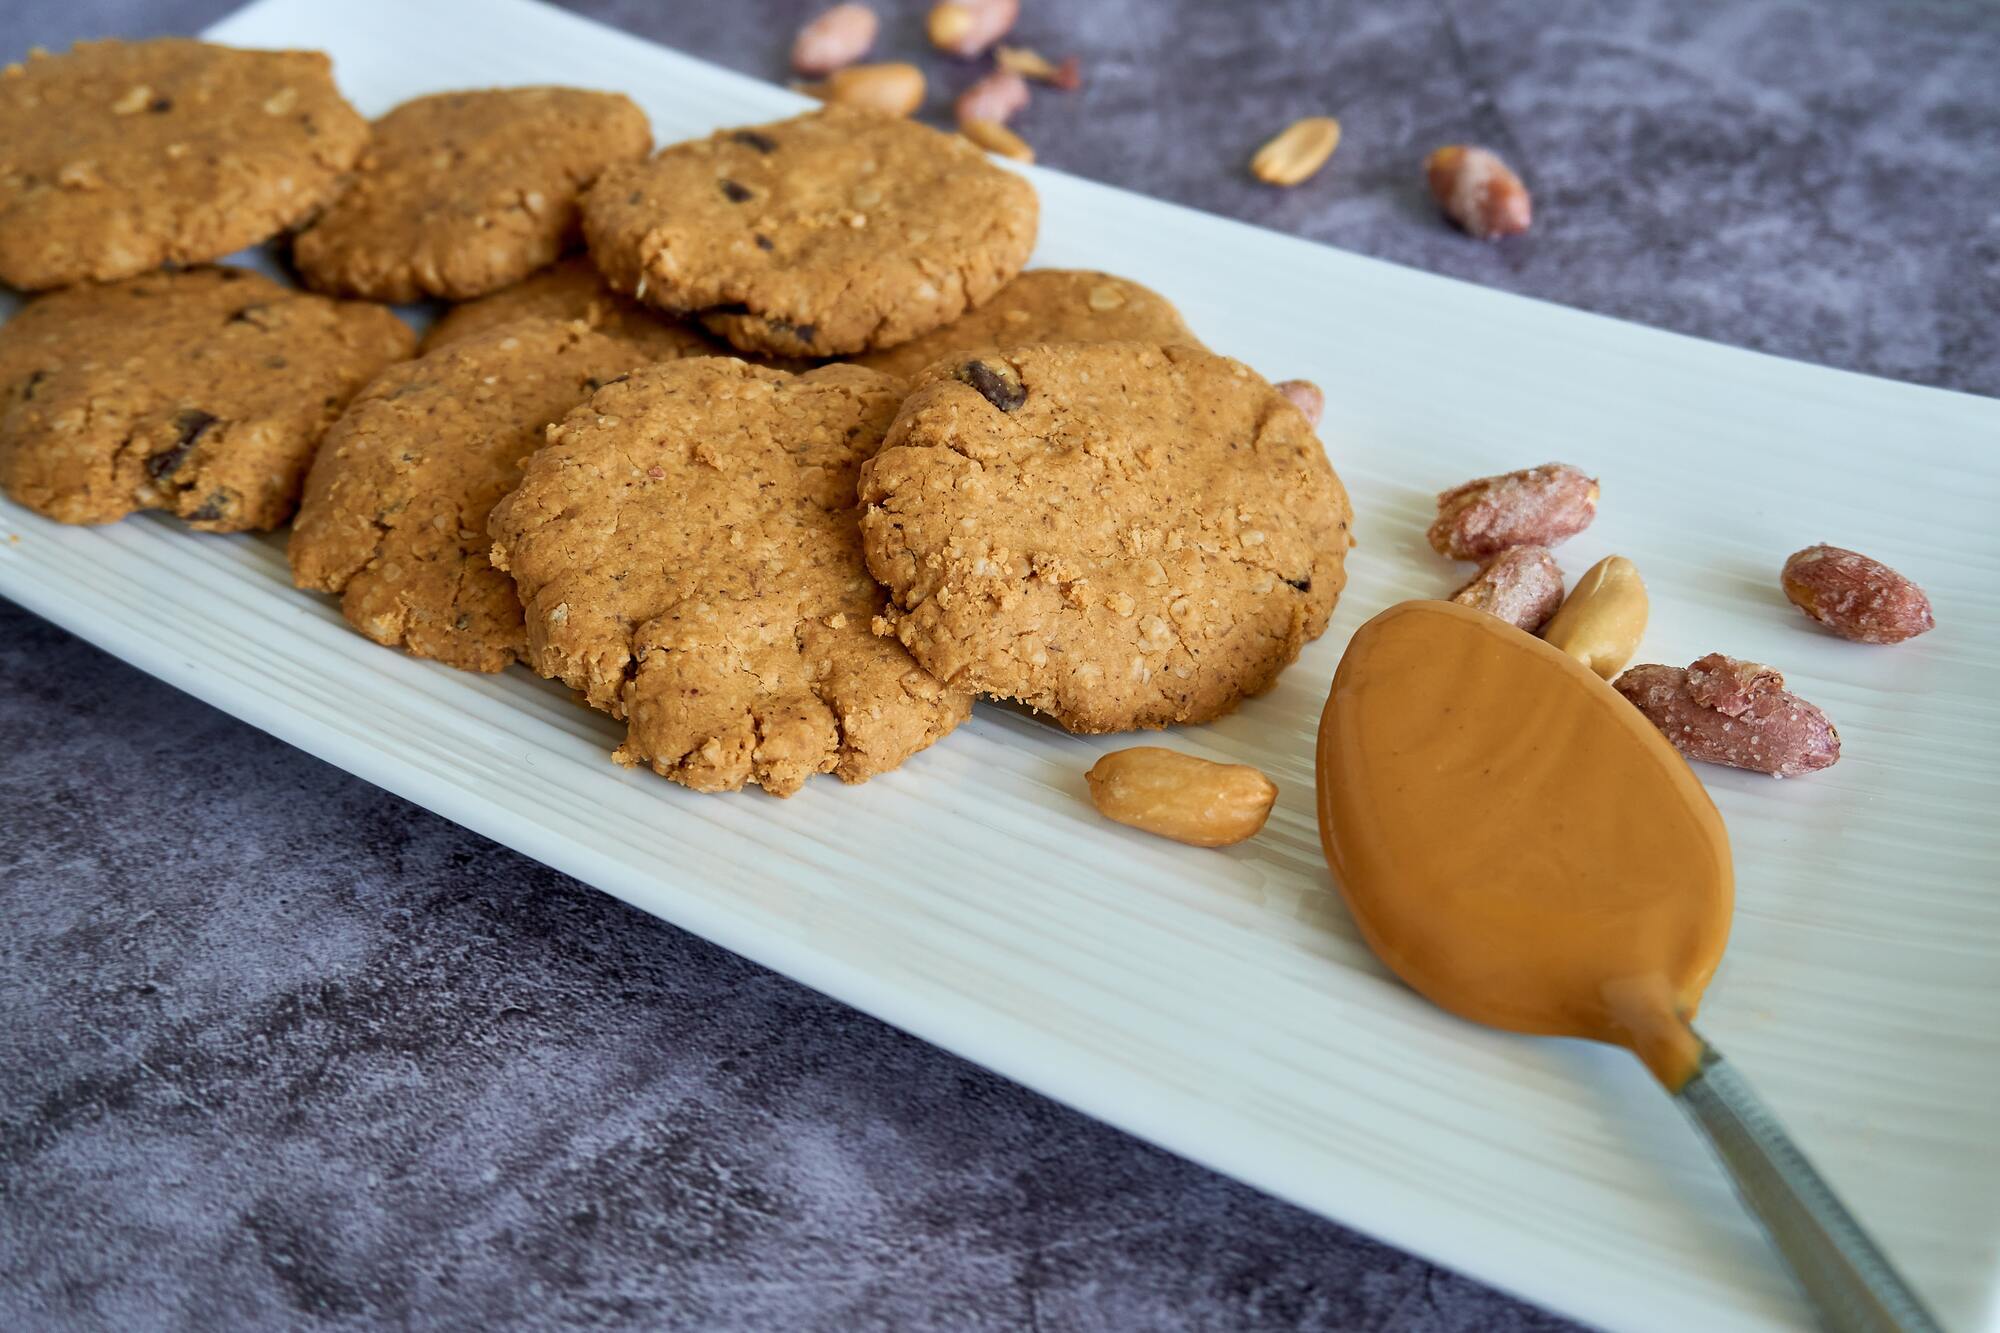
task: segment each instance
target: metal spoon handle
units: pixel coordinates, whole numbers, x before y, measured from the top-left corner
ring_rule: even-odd
[[[1941,1333],[1941,1326],[1741,1076],[1711,1047],[1705,1051],[1699,1069],[1674,1096],[1706,1136],[1729,1173],[1740,1197],[1758,1218],[1828,1328],[1844,1333]]]

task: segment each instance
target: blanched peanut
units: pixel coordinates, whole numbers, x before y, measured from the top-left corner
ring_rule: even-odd
[[[1650,600],[1636,567],[1626,557],[1609,556],[1597,563],[1582,577],[1541,634],[1545,641],[1578,660],[1605,680],[1616,678],[1635,654],[1646,627]]]
[[[827,102],[864,108],[894,116],[905,116],[915,111],[922,103],[926,86],[924,75],[914,66],[903,62],[851,66],[834,72],[823,83],[805,86],[802,90]]]
[[[1035,159],[1034,151],[1026,141],[1005,126],[996,122],[980,120],[973,120],[960,123],[960,133],[987,151],[1009,159],[1031,164]]]
[[[1243,841],[1262,829],[1275,802],[1278,787],[1258,769],[1244,765],[1221,764],[1162,747],[1140,746],[1105,754],[1086,775],[1094,805],[1109,819],[1194,846],[1219,847]]]
[[[934,6],[927,18],[926,31],[934,46],[949,54],[967,58],[979,55],[1007,34],[1018,18],[1019,0],[948,0]]]
[[[1287,187],[1300,184],[1318,172],[1337,147],[1341,133],[1339,122],[1330,117],[1318,116],[1298,120],[1264,144],[1253,157],[1250,170],[1256,178],[1267,183]]]

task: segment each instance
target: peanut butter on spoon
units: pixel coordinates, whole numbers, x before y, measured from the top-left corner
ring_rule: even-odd
[[[1687,1026],[1727,942],[1733,899],[1731,856],[1722,820],[1690,767],[1643,715],[1579,662],[1490,615],[1446,602],[1408,602],[1376,617],[1356,634],[1339,668],[1319,732],[1320,827],[1328,861],[1369,946],[1407,983],[1443,1008],[1475,1022],[1523,1033],[1587,1038],[1632,1048],[1670,1091],[1680,1088],[1699,1062],[1700,1045]]]
[[[1640,712],[1581,662],[1489,614],[1443,601],[1411,601],[1386,609],[1356,632],[1337,670],[1318,734],[1317,774],[1320,829],[1327,860],[1366,942],[1410,987],[1457,1016],[1514,1032],[1587,1038],[1631,1049],[1702,1130],[1829,1327],[1842,1330],[1936,1330],[1937,1323],[1741,1078],[1689,1025],[1727,940],[1733,901],[1731,852],[1721,818],[1687,763]]]

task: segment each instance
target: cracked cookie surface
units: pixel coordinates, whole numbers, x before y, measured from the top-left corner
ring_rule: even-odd
[[[389,370],[370,384],[326,434],[309,476],[287,553],[297,586],[337,594],[348,622],[374,641],[468,670],[495,672],[526,655],[522,610],[511,579],[491,566],[486,525],[493,504],[520,482],[522,461],[544,443],[544,430],[606,382],[655,358],[649,349],[566,320],[530,319],[488,329]]]
[[[531,318],[584,321],[602,333],[644,346],[655,360],[668,360],[687,356],[725,354],[728,350],[696,327],[612,291],[586,256],[568,257],[510,286],[455,307],[443,314],[427,333],[421,347],[425,353],[514,321]]]
[[[1307,641],[1322,634],[1344,581],[1350,511],[1346,494],[1303,414],[1268,383],[1237,361],[1188,347],[1109,343],[1031,347],[933,366],[919,378],[879,452],[861,472],[862,535],[870,569],[892,594],[884,627],[949,686],[1021,700],[1075,731],[1100,732],[1210,720],[1271,685]]]
[[[786,796],[818,772],[854,783],[893,768],[955,727],[970,711],[970,695],[943,687],[896,643],[870,631],[884,596],[865,568],[856,521],[855,474],[895,415],[902,384],[877,372],[839,364],[795,375],[729,358],[703,358],[643,367],[569,413],[525,466],[522,485],[493,509],[493,562],[512,573],[526,611],[530,663],[628,725],[617,756],[701,791],[735,790],[749,781]]]
[[[944,326],[897,347],[851,357],[852,362],[908,379],[942,357],[1046,343],[1134,341],[1201,347],[1176,308],[1157,292],[1127,279],[1089,270],[1038,269],[1022,272],[984,304]]]
[[[403,303],[429,296],[462,301],[506,287],[556,260],[577,236],[578,196],[609,164],[643,159],[652,144],[649,122],[637,105],[624,95],[560,87],[525,87],[443,93],[405,102],[374,123],[372,140],[351,181],[294,243],[294,260],[304,281],[317,290]]]
[[[0,329],[0,484],[13,499],[59,522],[110,523],[138,509],[163,509],[211,532],[276,528],[292,515],[318,440],[356,392],[386,366],[411,354],[411,331],[386,308],[301,293],[241,269],[207,268],[145,276],[114,284],[71,288],[34,299]]]
[[[85,42],[63,55],[36,54],[0,72],[0,281],[29,290],[126,278],[166,265],[203,263],[258,243],[303,219],[329,198],[368,142],[368,124],[336,91],[328,57],[318,52],[241,50],[180,38]]]
[[[1020,270],[1034,244],[1038,205],[1031,185],[993,164],[969,141],[902,119],[839,105],[783,122],[732,130],[666,148],[648,162],[610,167],[583,199],[584,227],[592,257],[616,289],[671,311],[691,313],[741,351],[827,358],[896,345],[934,329],[988,299]]]

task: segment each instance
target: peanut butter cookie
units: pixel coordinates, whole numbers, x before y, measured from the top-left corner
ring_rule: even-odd
[[[410,330],[384,307],[333,300],[292,290],[240,269],[208,268],[148,275],[111,285],[75,287],[37,298],[0,329],[0,483],[14,500],[61,522],[108,523],[139,509],[164,509],[207,531],[278,528],[292,514],[316,445],[354,393],[386,366],[411,354]]]
[[[0,71],[0,281],[28,290],[126,278],[172,263],[184,265],[211,261],[266,239],[303,219],[330,197],[369,139],[367,124],[334,88],[329,59],[321,52],[240,50],[184,39],[83,42],[65,55],[35,54]]]
[[[588,258],[578,255],[562,260],[516,284],[448,310],[429,330],[421,346],[425,353],[504,324],[530,318],[584,321],[600,332],[644,347],[655,361],[727,352],[698,328],[618,294],[608,287]]]
[[[854,783],[893,768],[955,727],[969,713],[970,696],[942,686],[897,644],[870,632],[884,598],[863,563],[854,502],[856,472],[895,415],[901,382],[855,366],[829,366],[796,376],[724,357],[650,365],[606,386],[565,418],[525,466],[522,485],[493,509],[493,563],[512,573],[526,610],[530,663],[584,693],[590,704],[628,723],[619,762],[641,764],[699,791],[733,790],[750,781],[785,796],[822,771]]]
[[[936,359],[1044,343],[1134,341],[1171,345],[1202,346],[1177,311],[1164,297],[1140,284],[1108,274],[1083,270],[1040,269],[1022,272],[983,305],[947,325],[893,348],[852,357],[852,362],[908,379]]]
[[[402,103],[374,124],[372,142],[349,186],[295,241],[294,259],[306,284],[323,291],[403,303],[428,296],[460,301],[498,290],[555,261],[577,236],[577,196],[608,164],[644,158],[652,142],[649,124],[639,107],[623,95],[557,87],[525,87],[437,94]]]
[[[1017,348],[923,371],[881,449],[861,472],[862,535],[870,569],[892,594],[884,626],[947,686],[1021,700],[1076,731],[1099,732],[1209,720],[1270,685],[1306,642],[1323,632],[1344,580],[1350,513],[1347,497],[1302,413],[1278,391],[1237,361],[1187,347],[1109,342]]]
[[[341,595],[344,616],[369,639],[465,669],[496,672],[526,654],[522,611],[511,580],[488,562],[487,519],[493,503],[519,483],[521,462],[542,445],[546,428],[603,384],[654,358],[649,348],[571,322],[534,318],[484,330],[387,371],[367,387],[329,431],[314,462],[288,549],[296,586]]]
[[[614,287],[667,310],[694,315],[740,350],[803,357],[836,357],[896,345],[932,330],[988,299],[1018,272],[1034,245],[1037,201],[1027,181],[994,165],[969,141],[899,118],[832,105],[809,115],[668,147],[648,162],[610,167],[584,198],[584,229],[592,257]]]

